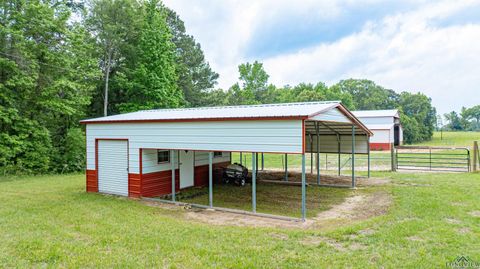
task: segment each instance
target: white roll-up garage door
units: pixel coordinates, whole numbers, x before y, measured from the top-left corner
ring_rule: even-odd
[[[104,193],[114,194],[128,196],[128,142],[125,140],[98,140],[98,182],[99,192]]]

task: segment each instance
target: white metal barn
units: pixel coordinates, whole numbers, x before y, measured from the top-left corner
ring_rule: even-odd
[[[370,150],[391,150],[391,145],[398,146],[403,144],[403,130],[401,125],[399,112],[396,108],[392,110],[375,110],[353,111],[351,112],[366,125],[373,133],[370,142]]]
[[[225,166],[231,163],[230,152],[252,153],[252,171],[256,171],[256,153],[302,154],[302,215],[305,219],[305,152],[314,152],[318,154],[322,152],[352,154],[352,166],[354,167],[355,153],[365,154],[369,152],[368,142],[372,132],[337,100],[331,102],[316,102],[220,107],[170,109],[149,110],[85,120],[80,122],[86,125],[87,160],[86,181],[87,192],[97,192],[136,197],[158,197],[164,195],[171,195],[171,199],[175,202],[175,194],[186,188],[201,186],[209,186],[209,206],[213,207],[212,187],[215,167]],[[252,194],[253,212],[256,213],[256,173],[252,173]],[[352,169],[352,187],[356,186],[354,169]],[[317,180],[320,185],[320,165],[317,165]]]

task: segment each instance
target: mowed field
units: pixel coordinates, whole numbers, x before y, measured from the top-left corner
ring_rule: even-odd
[[[415,145],[437,146],[456,147],[467,147],[471,148],[473,145],[473,141],[480,141],[480,132],[434,132],[432,140],[416,144]]]
[[[221,224],[188,217],[197,212],[180,206],[162,206],[138,200],[86,192],[84,174],[4,177],[0,177],[0,268],[63,267],[72,268],[114,267],[209,268],[387,268],[444,268],[447,263],[462,255],[480,263],[480,173],[439,173],[373,172],[371,181],[387,179],[386,185],[360,186],[357,190],[320,187],[307,187],[307,214],[312,219],[343,205],[352,206],[348,199],[367,196],[373,193],[387,194],[391,202],[384,210],[362,218],[341,217],[323,223],[321,227],[299,225],[291,227],[245,225]],[[299,216],[299,187],[283,187],[258,184],[258,210],[261,212],[294,216]],[[214,199],[218,205],[250,210],[250,187],[217,186],[214,190]],[[444,140],[430,143],[435,145],[466,146],[476,139],[476,133],[444,133]],[[281,155],[275,155],[280,159],[265,158],[266,168],[282,168]],[[294,169],[299,167],[299,158],[292,157],[288,164]],[[206,203],[205,195],[189,201]],[[375,200],[370,203],[365,209],[376,206]],[[348,176],[348,166],[341,172]],[[207,216],[213,219],[216,213]]]
[[[98,194],[85,193],[84,174],[68,175],[0,178],[0,267],[123,267],[214,268],[320,268],[331,267],[374,268],[382,267],[439,268],[460,255],[466,255],[475,260],[480,261],[479,243],[480,239],[480,174],[376,173],[375,177],[390,178],[392,182],[380,188],[392,195],[393,203],[385,214],[364,220],[338,225],[334,222],[329,226],[319,229],[219,226],[186,219],[183,207],[163,208],[150,206],[140,201]],[[341,197],[354,194],[356,190],[348,190]]]

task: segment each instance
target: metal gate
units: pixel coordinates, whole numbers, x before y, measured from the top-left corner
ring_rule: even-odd
[[[470,149],[463,147],[439,147],[417,146],[399,146],[395,148],[395,160],[396,168],[400,170],[411,170],[432,171],[455,172],[470,172]]]

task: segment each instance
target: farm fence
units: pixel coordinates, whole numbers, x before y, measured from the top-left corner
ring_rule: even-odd
[[[470,149],[465,147],[441,147],[419,146],[399,146],[395,148],[395,169],[402,170],[438,171],[449,172],[470,172],[471,169],[470,164]]]

